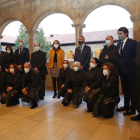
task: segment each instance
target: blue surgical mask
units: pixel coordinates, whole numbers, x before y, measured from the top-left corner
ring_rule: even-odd
[[[110,40],[105,40],[105,44],[108,45],[110,44]]]
[[[22,42],[19,42],[19,45],[20,47],[24,45],[23,44]]]

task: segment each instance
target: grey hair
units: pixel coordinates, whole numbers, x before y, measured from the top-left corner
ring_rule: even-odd
[[[78,61],[76,61],[73,63],[73,67],[75,64],[78,64],[79,69],[81,65],[82,64]]]
[[[78,37],[82,37],[85,42],[85,37],[81,35],[81,36]]]
[[[27,63],[31,68],[32,66],[30,62],[26,62],[23,64],[26,64]]]

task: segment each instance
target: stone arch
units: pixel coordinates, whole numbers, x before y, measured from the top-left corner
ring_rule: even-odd
[[[67,53],[67,59],[74,59],[74,51],[70,50],[68,50]]]
[[[5,28],[8,24],[12,22],[17,21],[21,22],[23,25],[24,23],[24,25],[28,31],[28,25],[24,22],[20,21],[22,20],[12,18],[10,19],[5,20],[1,23],[0,24],[0,34],[1,36]]]
[[[43,19],[52,14],[60,13],[61,14],[67,15],[73,22],[74,23],[73,17],[70,13],[72,12],[69,13],[62,10],[64,8],[58,9],[57,10],[53,8],[52,7],[52,10],[50,6],[48,10],[46,7],[36,13],[34,16],[34,20],[32,25],[32,29],[35,30],[37,30],[38,25],[40,24]]]
[[[89,1],[88,4],[85,5],[81,10],[85,13],[82,18],[81,23],[84,23],[85,20],[91,12],[100,7],[107,5],[114,5],[119,6],[123,8],[130,13],[131,16],[135,15],[136,11],[136,4],[135,4],[131,1],[127,1],[127,0],[125,1],[127,2],[123,3],[119,1],[115,1],[113,0],[109,1],[105,0],[106,1],[98,0],[98,2],[93,2]]]

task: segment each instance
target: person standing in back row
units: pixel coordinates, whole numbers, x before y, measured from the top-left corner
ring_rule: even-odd
[[[85,45],[85,40],[84,36],[80,36],[78,42],[79,40],[79,47],[78,47],[75,49],[74,62],[77,61],[78,61],[82,64],[81,65],[79,70],[82,70],[86,72],[89,70],[89,63],[91,59],[91,48],[89,46]]]
[[[119,62],[119,72],[121,80],[123,95],[124,93],[124,106],[117,109],[117,111],[127,111],[122,114],[124,115],[131,115],[136,113],[134,108],[132,100],[133,100],[134,84],[135,80],[136,70],[134,62],[134,60],[136,56],[136,51],[137,41],[133,40],[129,38],[129,32],[127,28],[126,27],[122,27],[118,29],[118,36],[120,40],[120,41],[117,45],[118,50]],[[130,100],[131,102],[131,107],[130,104]]]

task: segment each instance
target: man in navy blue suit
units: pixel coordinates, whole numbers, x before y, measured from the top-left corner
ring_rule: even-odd
[[[127,28],[126,27],[122,27],[118,29],[118,36],[121,41],[117,44],[119,60],[119,72],[121,80],[123,95],[124,93],[124,106],[117,109],[117,111],[127,111],[122,114],[125,115],[131,115],[136,113],[132,103],[134,87],[135,76],[136,74],[136,70],[135,66],[134,61],[136,55],[136,51],[137,41],[133,40],[129,38],[128,39],[129,33],[129,32]],[[131,107],[130,104],[130,100],[131,102]]]
[[[84,36],[80,36],[78,42],[79,40],[79,47],[78,47],[75,49],[74,62],[77,61],[79,61],[81,63],[80,70],[82,70],[86,72],[89,70],[89,63],[91,59],[91,47],[88,46],[83,43],[85,43],[85,39]]]

